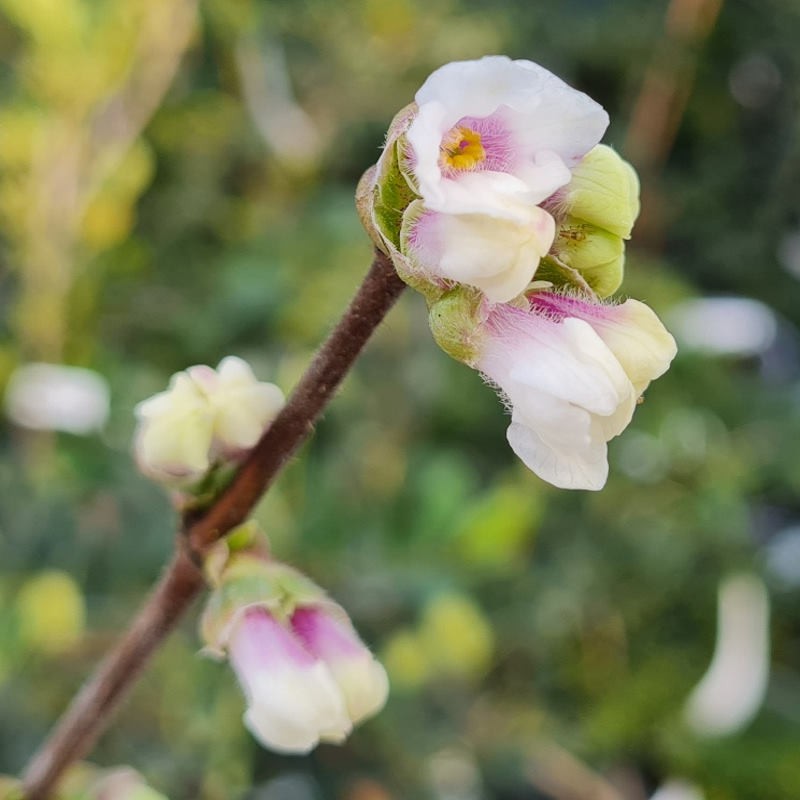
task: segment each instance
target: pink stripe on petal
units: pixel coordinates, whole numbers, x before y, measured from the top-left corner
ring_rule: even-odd
[[[268,610],[262,607],[253,607],[244,611],[235,626],[229,641],[229,658],[240,680],[261,670],[308,668],[312,666],[317,660],[290,631],[273,617]]]
[[[551,292],[537,292],[529,296],[531,310],[557,320],[561,320],[567,317],[576,317],[590,322],[596,319],[606,319],[613,316],[615,305],[593,302],[578,296]]]
[[[325,660],[344,657],[354,657],[364,654],[366,648],[348,622],[344,620],[340,620],[333,614],[320,608],[306,607],[297,609],[292,617],[291,624],[294,632],[310,652]]]

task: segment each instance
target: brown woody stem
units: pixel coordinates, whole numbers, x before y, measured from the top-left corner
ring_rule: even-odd
[[[247,518],[256,503],[306,438],[371,335],[405,288],[387,256],[377,250],[371,268],[345,313],[315,357],[279,415],[249,455],[225,490],[207,510],[183,517],[178,547],[161,578],[128,629],[73,699],[67,710],[27,765],[22,780],[26,800],[46,800],[69,765],[86,756],[109,723],[113,713],[153,655],[205,585],[198,563],[215,542]]]

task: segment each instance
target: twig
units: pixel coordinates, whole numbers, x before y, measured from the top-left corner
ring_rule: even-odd
[[[276,420],[257,444],[225,492],[200,516],[183,518],[178,548],[158,583],[129,628],[77,695],[24,771],[22,782],[26,800],[44,800],[50,795],[64,771],[73,762],[87,755],[110,721],[111,715],[132,687],[139,674],[204,586],[202,574],[195,564],[220,537],[245,520],[255,504],[310,432],[367,341],[404,289],[388,257],[377,251],[372,266],[341,320],[324,343]]]

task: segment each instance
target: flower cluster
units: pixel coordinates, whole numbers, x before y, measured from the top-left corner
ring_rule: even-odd
[[[201,630],[208,652],[216,656],[227,655],[249,704],[243,719],[247,727],[264,746],[284,753],[306,753],[321,742],[342,743],[355,725],[378,712],[386,702],[389,682],[384,669],[362,642],[342,608],[328,598],[322,590],[297,571],[250,547],[222,557],[222,565],[213,553],[206,568],[216,586],[203,615]]]
[[[618,306],[602,303],[622,282],[625,244],[639,210],[638,181],[634,170],[610,148],[599,143],[609,122],[603,107],[536,64],[495,56],[445,65],[429,77],[410,106],[399,113],[391,125],[382,157],[362,180],[357,197],[361,218],[377,245],[390,255],[400,277],[427,297],[435,340],[451,355],[481,372],[499,391],[513,414],[507,437],[513,449],[538,476],[560,487],[600,489],[607,477],[606,442],[626,427],[645,385],[665,371],[676,351],[673,339],[650,309],[634,300]]]
[[[168,390],[143,401],[136,408],[138,423],[134,444],[135,457],[141,471],[155,480],[174,487],[189,487],[201,480],[213,466],[228,463],[234,463],[253,447],[284,404],[284,395],[276,385],[257,381],[249,365],[240,358],[229,356],[222,360],[216,370],[204,365],[193,366],[172,376]]]

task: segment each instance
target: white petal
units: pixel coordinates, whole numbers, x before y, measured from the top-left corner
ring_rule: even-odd
[[[255,445],[258,440],[284,404],[284,394],[275,384],[255,382],[251,385],[228,389],[213,397],[213,405],[216,411],[215,436],[228,447],[247,449]]]
[[[608,123],[606,111],[587,96],[573,89],[542,67],[527,61],[513,61],[500,55],[475,61],[450,63],[433,73],[415,96],[420,110],[406,133],[413,155],[413,168],[422,197],[432,209],[466,214],[471,210],[460,205],[466,198],[456,188],[470,173],[451,179],[443,178],[439,165],[440,147],[444,135],[463,117],[484,118],[497,112],[510,135],[511,147],[509,172],[525,186],[527,200],[536,204],[570,181],[569,167],[577,163],[601,138]],[[472,209],[481,213],[489,213],[482,209]],[[486,175],[479,171],[471,175]]]
[[[265,745],[280,752],[306,753],[316,746],[321,738],[339,743],[346,738],[352,727],[345,710],[342,696],[332,676],[324,664],[318,662],[311,667],[295,671],[270,671],[259,674],[249,684],[249,706],[245,716],[245,722],[249,730]]]
[[[713,658],[707,671],[690,695],[685,710],[685,715],[691,727],[699,733],[712,736],[721,736],[733,734],[750,722],[762,705],[769,681],[770,660],[769,597],[763,581],[755,575],[741,574],[726,578],[719,586],[717,639]]]
[[[386,672],[364,644],[353,627],[345,611],[334,603],[328,603],[299,608],[292,617],[292,629],[309,651],[323,660],[331,672],[344,698],[351,721],[355,724],[378,712],[386,702],[389,687]]]
[[[537,318],[523,331],[527,339],[518,345],[525,348],[525,353],[515,357],[510,373],[511,380],[531,387],[601,415],[610,415],[631,396],[633,389],[619,363],[607,346],[585,321],[567,318],[558,324],[542,318]]]
[[[382,709],[386,702],[389,690],[389,682],[385,669],[368,651],[357,659],[347,659],[329,660],[328,665],[340,690],[343,694],[351,721],[356,724],[373,715]]]
[[[510,445],[526,466],[544,480],[560,488],[598,490],[604,486],[608,472],[606,440],[594,429],[591,416],[588,412],[542,393],[528,393],[525,405],[515,404],[507,436]]]
[[[552,150],[570,164],[575,162],[599,142],[608,124],[608,116],[601,106],[586,95],[572,88],[548,70],[528,60],[512,60],[504,56],[489,56],[478,60],[449,63],[434,72],[415,95],[421,110],[426,103],[440,103],[445,109],[437,113],[439,127],[442,134],[465,116],[485,117],[501,106],[506,106],[521,115],[518,126],[529,151]]]
[[[525,207],[525,221],[521,223],[479,215],[428,214],[416,221],[417,228],[407,238],[409,251],[421,269],[436,275],[480,288],[491,302],[506,302],[520,294],[532,280],[541,257],[550,249],[555,233],[555,222],[547,212],[535,206]]]

